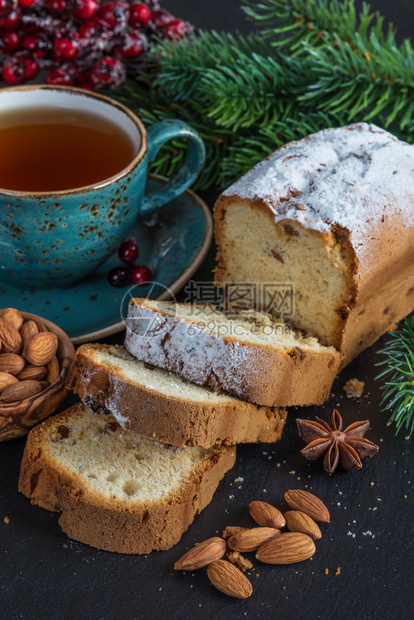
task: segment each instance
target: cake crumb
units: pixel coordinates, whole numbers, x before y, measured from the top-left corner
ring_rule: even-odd
[[[341,570],[339,566],[336,571],[335,576],[337,576],[341,574]]]
[[[228,553],[227,552],[226,556],[232,564],[237,564],[240,569],[244,572],[248,570],[253,568],[253,564],[246,558],[241,555],[239,551],[233,551]]]
[[[355,398],[360,398],[363,393],[365,383],[360,381],[356,378],[352,378],[342,387],[348,399]]]
[[[239,526],[227,526],[223,532],[222,534],[222,538],[226,539],[238,533],[247,529],[247,528]]]
[[[329,569],[327,568],[325,568],[325,575],[328,575],[329,573]]]
[[[9,524],[10,522],[10,521],[9,517],[5,516],[4,518],[4,522],[5,524]]]

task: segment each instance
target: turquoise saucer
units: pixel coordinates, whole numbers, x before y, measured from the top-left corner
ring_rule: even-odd
[[[157,299],[169,299],[181,289],[202,263],[212,241],[212,218],[208,207],[194,192],[187,190],[184,194],[165,205],[153,216],[136,222],[127,236],[136,238],[140,251],[136,264],[145,264],[152,270],[153,281],[150,285],[138,286],[131,285],[124,288],[115,288],[108,283],[107,275],[111,268],[122,265],[116,253],[98,269],[77,284],[66,288],[43,290],[13,287],[0,283],[0,307],[13,307],[42,316],[59,325],[70,337],[75,344],[106,337],[124,329],[124,318],[129,298],[135,296]],[[156,189],[166,183],[166,179],[152,175],[148,180],[148,189]]]

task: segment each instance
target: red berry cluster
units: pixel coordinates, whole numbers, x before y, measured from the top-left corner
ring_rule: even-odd
[[[8,85],[22,84],[34,78],[42,68],[46,71],[46,82],[50,84],[80,86],[91,90],[102,89],[119,85],[130,70],[136,69],[155,38],[181,38],[193,31],[190,24],[174,17],[165,9],[161,9],[157,0],[147,0],[139,2],[132,0],[0,0],[0,63],[2,80]]]
[[[126,266],[120,267],[116,267],[110,270],[108,274],[108,280],[111,285],[115,287],[122,287],[132,282],[133,284],[138,285],[144,284],[151,281],[152,275],[151,271],[146,265],[134,265],[139,255],[139,249],[135,239],[131,238],[123,243],[120,247],[118,251],[119,258],[124,262]]]

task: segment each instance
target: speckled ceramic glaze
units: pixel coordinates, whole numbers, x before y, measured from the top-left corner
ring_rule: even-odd
[[[62,287],[74,283],[93,271],[111,255],[130,229],[138,215],[150,213],[181,194],[194,182],[204,162],[204,146],[198,134],[182,121],[166,120],[150,128],[147,133],[139,118],[122,105],[106,97],[78,89],[52,86],[31,86],[0,90],[0,112],[21,107],[29,112],[31,107],[42,105],[53,107],[60,106],[70,109],[74,106],[93,112],[103,118],[110,118],[132,136],[137,153],[130,165],[116,175],[97,184],[76,189],[57,192],[19,192],[0,189],[0,279],[12,285],[24,284],[38,288]],[[145,194],[148,163],[154,159],[162,145],[173,138],[185,136],[188,140],[189,146],[186,160],[180,172],[167,184],[160,189]]]

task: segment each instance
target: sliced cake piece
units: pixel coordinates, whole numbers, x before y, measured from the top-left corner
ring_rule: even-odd
[[[178,446],[190,445],[208,448],[217,443],[231,444],[253,442],[274,442],[280,438],[286,418],[286,409],[259,406],[225,394],[221,394],[189,382],[178,375],[134,359],[124,348],[98,344],[86,344],[79,348],[67,380],[67,387],[79,395],[86,405],[100,413],[112,413],[122,427],[160,441]]]
[[[115,552],[140,554],[169,548],[178,542],[196,514],[209,504],[220,480],[235,462],[235,448],[222,446],[209,449],[188,447],[178,448],[159,443],[122,429],[112,416],[97,416],[80,403],[58,415],[50,418],[33,429],[29,434],[22,461],[19,483],[19,490],[39,506],[62,513],[59,520],[62,529],[69,537],[97,548]]]
[[[233,394],[244,400],[265,406],[283,406],[321,404],[327,399],[342,357],[334,348],[321,346],[315,338],[307,337],[264,312],[248,311],[230,315],[219,311],[209,304],[177,304],[139,299],[131,299],[129,307],[125,346],[132,355],[143,361],[182,375],[195,383]]]

